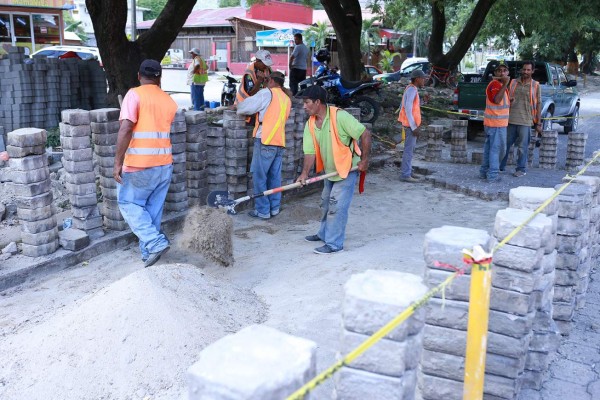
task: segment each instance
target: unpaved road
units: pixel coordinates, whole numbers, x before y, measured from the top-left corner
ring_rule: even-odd
[[[335,360],[341,329],[341,306],[344,284],[351,275],[368,269],[384,269],[421,274],[423,269],[422,242],[427,230],[444,225],[456,225],[491,230],[496,211],[507,206],[504,202],[487,202],[422,184],[400,183],[398,167],[390,166],[368,175],[365,194],[355,196],[351,207],[344,252],[333,255],[312,254],[313,245],[302,238],[317,231],[320,214],[318,194],[284,203],[282,214],[268,221],[256,221],[243,213],[234,217],[234,265],[227,268],[215,265],[198,255],[191,255],[175,248],[154,267],[144,270],[138,258],[137,246],[114,251],[41,280],[6,291],[0,297],[0,398],[62,399],[122,398],[127,399],[181,399],[185,392],[184,372],[205,345],[250,323],[261,322],[285,332],[313,340],[318,344],[318,370],[322,370]],[[194,327],[194,335],[183,335],[172,341],[174,330],[156,326],[156,317],[173,312],[166,323]],[[178,270],[165,279],[164,264],[192,263],[198,270]],[[316,398],[331,398],[333,383],[327,382],[316,392]],[[207,290],[180,287],[182,276]],[[161,344],[149,352],[145,347],[144,337]],[[172,301],[177,295],[189,306],[184,310]],[[164,363],[170,367],[172,374],[165,374]],[[158,284],[154,276],[164,276]],[[155,352],[160,352],[162,359],[157,359]]]

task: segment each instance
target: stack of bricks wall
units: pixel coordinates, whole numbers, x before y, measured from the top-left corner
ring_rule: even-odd
[[[285,138],[286,136],[285,144],[285,148],[282,161],[282,185],[286,185],[294,182],[297,176],[296,171],[296,154],[295,147],[296,143],[294,134],[295,124],[295,116],[296,110],[292,108],[285,126]]]
[[[8,49],[8,58],[1,61],[4,71],[1,76],[2,86],[1,104],[4,116],[1,122],[5,127],[8,132],[20,128],[32,126],[31,105],[34,99],[34,84],[32,76],[32,65],[23,63],[25,57],[24,48],[12,47]]]
[[[69,74],[62,74],[65,84],[67,79],[69,80],[69,84],[71,91],[69,95],[64,97],[69,99],[70,107],[80,107],[81,90],[79,78],[79,67],[76,58],[69,58],[62,61],[68,68]]]
[[[554,353],[557,349],[560,339],[558,328],[552,318],[556,259],[557,259],[556,242],[556,235],[558,223],[558,200],[555,199],[545,206],[543,212],[552,222],[551,239],[544,245],[544,253],[540,262],[542,274],[537,284],[532,291],[532,295],[536,296],[535,316],[532,325],[533,335],[529,345],[528,354],[522,379],[524,388],[540,389],[544,378],[544,374]],[[538,208],[555,193],[554,189],[534,187],[519,187],[510,190],[509,197],[509,207],[516,209],[534,211]],[[513,285],[517,287],[521,282],[515,280]],[[493,271],[498,274],[498,268],[494,267]]]
[[[57,250],[59,244],[57,223],[52,203],[53,198],[51,190],[51,184],[45,147],[47,136],[46,130],[34,128],[23,128],[8,133],[7,144],[7,150],[10,157],[9,164],[12,170],[12,179],[17,208],[17,213],[21,226],[22,251],[25,256],[36,257],[50,254]]]
[[[105,70],[96,60],[81,61],[86,65],[89,72],[89,80],[87,83],[90,89],[90,109],[95,109],[104,108],[108,106],[107,91],[107,83]]]
[[[443,133],[444,127],[441,125],[431,125],[427,127],[428,136],[427,149],[426,147],[425,160],[428,161],[441,161],[442,157],[443,141]]]
[[[550,130],[548,131],[544,131],[541,140],[541,146],[539,152],[539,167],[543,169],[555,169],[557,160],[558,135],[558,131],[554,130]]]
[[[468,120],[456,120],[452,122],[451,143],[451,148],[450,152],[451,158],[451,162],[458,163],[467,163],[467,134]]]
[[[43,68],[43,71],[47,71],[45,79],[46,94],[45,127],[49,129],[56,127],[59,122],[59,114],[62,109],[61,99],[62,99],[64,91],[61,87],[61,78],[62,72],[60,69],[59,64],[45,64],[48,59],[40,59],[35,60],[34,68],[34,72],[37,67]]]
[[[170,137],[172,145],[173,171],[164,207],[165,211],[185,211],[189,206],[187,187],[186,158],[186,144],[187,128],[186,124],[185,111],[181,109],[178,110],[172,123]]]
[[[245,117],[234,112],[230,111],[225,111],[223,115],[224,144],[225,158],[223,166],[214,166],[210,168],[212,172],[219,175],[224,174],[226,181],[226,188],[234,198],[245,196],[248,190],[248,176],[249,172],[248,145]]]
[[[119,128],[119,118],[120,110],[116,108],[104,108],[90,111],[92,137],[94,152],[94,159],[98,168],[100,189],[102,194],[102,201],[99,206],[101,215],[103,216],[103,224],[107,229],[119,231],[126,230],[128,226],[120,212],[117,200],[117,184],[113,176],[114,166],[114,159],[116,152],[116,145]]]
[[[558,253],[556,267],[555,289],[553,307],[553,317],[563,335],[568,334],[571,328],[571,322],[576,306],[576,301],[578,288],[581,284],[581,279],[588,276],[591,264],[589,250],[590,241],[589,236],[590,219],[593,196],[593,189],[586,185],[568,185],[558,197],[559,205],[558,215],[557,244]],[[563,185],[558,185],[555,189],[559,189]]]
[[[473,149],[471,153],[471,163],[477,165],[481,165],[483,162],[483,151],[478,149]]]
[[[102,217],[97,206],[97,189],[95,181],[94,166],[91,140],[90,111],[78,109],[62,110],[62,123],[60,127],[61,135],[61,142],[63,149],[63,158],[62,163],[66,173],[66,184],[73,213],[73,227],[85,231],[92,239],[104,236]]]
[[[187,187],[189,202],[190,206],[197,205],[205,205],[208,192],[207,148],[207,131],[208,129],[205,111],[188,111],[185,116],[187,129],[186,136],[186,169]]]
[[[304,155],[303,148],[303,140],[304,130],[307,119],[307,114],[303,108],[302,101],[298,99],[294,99],[293,104],[295,111],[295,116],[294,123],[295,125],[293,137],[294,136],[295,145],[294,149],[296,162],[296,175],[298,176],[301,171],[303,164]]]
[[[253,136],[253,126],[247,126],[246,129],[247,151],[247,168],[248,174],[247,191],[248,195],[252,195],[254,191],[253,182],[253,176],[251,172],[251,164],[253,157],[255,139]],[[249,206],[253,206],[253,201],[247,204]]]
[[[534,129],[531,130],[531,135],[528,147],[528,159],[527,157],[528,166],[531,167],[533,166],[534,154],[536,140],[535,135],[536,133]]]
[[[90,82],[90,72],[85,61],[76,59],[78,69],[79,73],[78,75],[79,79],[79,92],[78,107],[84,109],[88,109],[92,108],[91,101],[91,90],[89,80]]]
[[[523,285],[523,291],[531,291],[535,280],[527,277],[527,273],[504,266],[498,268],[495,263],[509,264],[523,252],[528,253],[529,274],[536,275],[533,271],[537,261],[540,273],[539,261],[543,253],[538,242],[538,251],[532,251],[507,248],[497,261],[494,257],[495,264],[492,269],[499,268],[498,272],[493,272],[488,331],[484,393],[486,398],[503,399],[512,399],[517,396],[521,383],[520,376],[524,369],[529,343],[532,336],[531,327],[534,316],[534,296],[516,291],[513,282]],[[469,300],[470,272],[463,276],[458,276],[445,292],[445,300],[441,300],[442,294],[438,293],[427,305],[419,380],[419,386],[423,399],[462,399]],[[436,261],[458,267],[462,265],[462,249],[479,244],[490,249],[495,241],[484,231],[459,227],[446,226],[432,230],[426,235],[424,247],[426,265],[425,278],[429,287],[437,286],[450,276],[453,272],[443,267],[436,266]],[[508,217],[502,214],[496,221],[496,230],[501,232],[500,236],[520,218],[511,218],[510,214],[528,212],[513,209]],[[541,229],[526,232],[526,238],[543,237]],[[551,221],[542,215],[536,218],[546,218],[547,229],[550,233]],[[539,228],[541,222],[534,225]]]
[[[576,309],[578,310],[584,307],[585,303],[585,298],[590,279],[589,274],[592,265],[595,265],[598,259],[599,240],[600,230],[600,178],[593,176],[581,175],[573,179],[572,185],[581,185],[590,189],[592,198],[591,203],[589,207],[590,223],[588,231],[587,259],[581,261],[577,271],[580,281],[576,289]],[[564,181],[569,181],[571,178],[563,178]]]
[[[209,127],[207,131],[207,166],[208,176],[207,180],[208,184],[208,191],[226,190],[227,184],[225,169],[225,129],[221,127]],[[233,111],[227,110],[223,113],[225,121],[225,114],[230,116],[228,119],[231,119],[231,113],[236,113]],[[244,129],[243,135],[247,135],[245,129]]]
[[[414,400],[417,380],[417,370],[422,347],[422,337],[424,310],[419,308],[414,314],[337,374],[335,380],[337,399],[354,400],[392,398],[402,400]],[[419,276],[393,271],[381,271],[369,270],[364,273],[353,275],[345,286],[345,297],[343,307],[343,327],[341,345],[341,354],[346,355],[356,348],[370,336],[424,295],[428,290]]]
[[[570,132],[568,135],[568,139],[566,159],[566,170],[574,170],[578,167],[583,164],[584,159],[585,155],[585,148],[588,135],[587,133],[579,132]]]
[[[72,90],[71,81],[71,75],[72,73],[67,63],[54,58],[47,58],[47,62],[50,69],[58,68],[60,72],[60,79],[59,88],[56,92],[60,95],[59,98],[59,110],[74,108],[75,106],[71,101]]]

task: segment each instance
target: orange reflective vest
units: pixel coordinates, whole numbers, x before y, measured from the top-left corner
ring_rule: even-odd
[[[246,91],[244,86],[245,82],[245,75],[249,75],[254,85],[256,85],[258,81],[254,62],[248,64],[244,73],[241,84],[239,85],[239,89],[236,95],[236,99],[235,104],[239,103],[246,99],[250,95]],[[269,67],[269,74],[271,71]]]
[[[506,90],[503,89],[504,92],[502,100],[500,104],[497,104],[489,100],[487,93],[490,86],[496,82],[492,80],[486,89],[486,107],[484,113],[484,126],[493,127],[508,127],[510,103],[508,95]]]
[[[532,79],[530,87],[530,102],[532,109],[532,117],[534,124],[538,122],[537,108],[538,102],[537,104],[538,95],[540,88],[539,82]],[[517,84],[517,79],[513,79],[509,85],[509,94],[511,99],[513,99]]]
[[[154,84],[147,84],[133,89],[139,97],[139,108],[138,119],[133,128],[133,134],[124,158],[124,166],[146,168],[172,164],[172,148],[170,138],[171,125],[177,110],[177,105],[171,97]]]
[[[347,177],[352,165],[353,154],[361,155],[361,151],[356,140],[352,140],[353,144],[353,151],[350,146],[342,143],[339,137],[337,126],[337,114],[338,108],[329,105],[329,131],[332,138],[332,149],[336,170],[340,177],[344,179]],[[308,127],[312,137],[316,155],[316,172],[319,173],[324,169],[324,165],[321,154],[319,145],[315,133],[316,116],[311,116],[308,121]]]
[[[257,114],[253,135],[255,138],[259,127],[262,123],[261,144],[268,145],[285,147],[285,124],[289,116],[291,108],[291,102],[288,96],[279,88],[270,89],[272,99],[264,114],[263,121],[259,123]]]
[[[418,89],[412,83],[407,86],[407,91],[410,86],[414,87],[417,92],[415,97],[413,101],[412,110],[412,116],[418,128],[421,123],[420,98],[419,99]],[[404,94],[401,103],[401,108],[398,120],[404,127],[409,127],[411,126],[408,120],[405,109],[405,99]]]

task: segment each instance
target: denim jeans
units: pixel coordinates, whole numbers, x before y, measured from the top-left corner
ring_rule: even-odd
[[[321,197],[321,206],[322,214],[320,227],[318,235],[325,243],[335,250],[342,250],[345,238],[345,230],[348,218],[348,211],[353,195],[358,175],[358,171],[351,171],[345,180],[333,182],[329,180],[324,180],[324,187]]]
[[[413,155],[417,140],[417,136],[413,135],[411,128],[405,126],[405,143],[404,148],[401,165],[401,178],[407,178],[412,176],[412,161]]]
[[[253,190],[254,194],[260,193],[270,189],[281,187],[281,177],[282,159],[285,148],[278,146],[263,145],[260,138],[256,138],[254,141],[253,155],[250,168],[253,180]],[[281,193],[276,193],[269,196],[264,196],[255,198],[255,209],[260,217],[266,218],[271,216],[271,213],[275,214],[279,211],[282,196]]]
[[[169,164],[145,169],[137,172],[122,172],[122,184],[117,184],[117,192],[119,208],[125,220],[139,240],[139,246],[143,259],[148,258],[149,254],[159,252],[169,245],[168,239],[160,230],[163,208],[171,179],[173,167]]]
[[[486,140],[484,145],[483,158],[482,164],[480,168],[480,175],[486,177],[490,180],[496,179],[499,173],[499,169],[500,159],[504,158],[506,151],[507,129],[506,127],[493,127],[483,126],[486,133]]]
[[[500,164],[500,169],[505,170],[506,165],[509,153],[513,144],[517,147],[518,151],[517,150],[518,157],[516,170],[519,171],[526,172],[526,170],[528,159],[528,148],[530,140],[531,130],[531,126],[509,124],[507,130],[507,150],[505,155]]]
[[[191,92],[193,109],[196,111],[200,111],[204,110],[204,85],[200,85],[192,84],[191,87]]]

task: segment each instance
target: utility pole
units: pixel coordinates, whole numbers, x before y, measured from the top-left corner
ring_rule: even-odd
[[[135,41],[137,36],[136,17],[136,0],[131,0],[131,41]]]
[[[417,40],[418,30],[416,27],[413,36],[413,57],[417,57]]]

